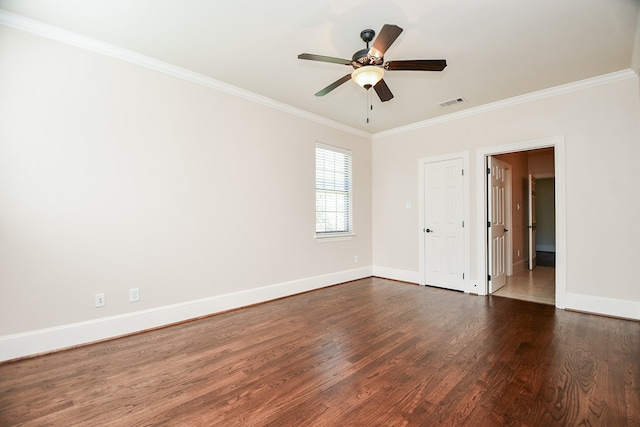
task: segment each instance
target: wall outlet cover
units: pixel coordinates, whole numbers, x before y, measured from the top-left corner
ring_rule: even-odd
[[[106,304],[106,298],[105,293],[98,293],[96,294],[95,295],[95,307],[104,307]]]

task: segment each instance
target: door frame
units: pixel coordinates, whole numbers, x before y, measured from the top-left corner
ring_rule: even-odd
[[[419,271],[419,277],[418,284],[423,286],[426,285],[425,280],[425,234],[423,230],[426,226],[424,222],[425,184],[425,165],[431,163],[452,160],[462,159],[464,172],[463,179],[462,213],[464,222],[463,235],[463,244],[462,253],[464,254],[463,267],[464,270],[463,289],[466,294],[470,291],[469,281],[471,268],[470,245],[470,214],[469,189],[470,185],[469,156],[469,151],[460,152],[422,158],[418,158],[418,170],[419,174],[418,191],[418,217]]]
[[[532,174],[528,174],[527,178],[527,197],[528,201],[527,212],[527,233],[528,237],[527,241],[528,251],[528,257],[527,266],[529,271],[531,271],[537,266],[536,244],[537,236],[536,225],[537,225],[536,212],[537,205],[536,186],[537,178]]]
[[[478,283],[473,285],[480,295],[488,295],[488,269],[487,262],[488,258],[486,234],[487,214],[487,187],[486,160],[487,156],[522,151],[526,151],[543,148],[554,148],[555,198],[556,208],[556,236],[555,307],[565,309],[567,291],[566,284],[566,194],[565,139],[564,135],[545,138],[537,139],[490,147],[479,148],[476,153],[476,172],[477,186],[476,217],[478,221],[476,245],[476,252],[478,261],[477,268],[477,277]]]

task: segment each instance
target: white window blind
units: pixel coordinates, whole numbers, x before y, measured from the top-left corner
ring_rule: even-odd
[[[352,185],[351,169],[352,157],[351,151],[323,144],[317,142],[315,151],[316,155],[316,235],[319,236],[332,234],[351,233],[352,229],[351,215]]]

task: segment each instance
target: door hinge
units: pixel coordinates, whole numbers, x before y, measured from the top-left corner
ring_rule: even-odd
[[[488,166],[487,171],[488,176],[491,172],[491,170]]]
[[[465,273],[462,273],[462,278],[464,281],[465,277]]]
[[[489,220],[487,223],[487,227],[490,228],[491,227],[491,223]]]
[[[491,280],[491,275],[488,275],[488,280],[491,281],[492,279]]]
[[[462,228],[464,228],[464,221],[462,221]]]
[[[464,176],[464,169],[461,170],[461,175]]]

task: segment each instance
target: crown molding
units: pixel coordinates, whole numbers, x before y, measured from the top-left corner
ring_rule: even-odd
[[[49,39],[137,65],[212,89],[270,108],[364,138],[372,139],[371,133],[346,125],[252,92],[237,87],[169,63],[162,61],[89,37],[16,14],[0,10],[0,24]]]
[[[190,82],[304,119],[357,136],[372,140],[404,133],[442,123],[553,96],[630,78],[638,78],[637,69],[640,56],[637,41],[634,50],[634,69],[628,69],[554,87],[459,111],[377,133],[370,133],[272,99],[166,62],[162,61],[89,37],[0,9],[0,24],[56,41],[127,62]],[[640,38],[640,27],[636,38]]]
[[[640,9],[639,7],[638,12],[636,29],[636,33],[635,35],[632,55],[631,68],[636,74],[640,75]]]
[[[632,69],[627,69],[619,71],[562,85],[557,86],[526,94],[467,109],[456,112],[377,133],[372,135],[372,140],[409,132],[434,125],[484,113],[508,107],[575,91],[632,78],[638,78],[638,76]]]

